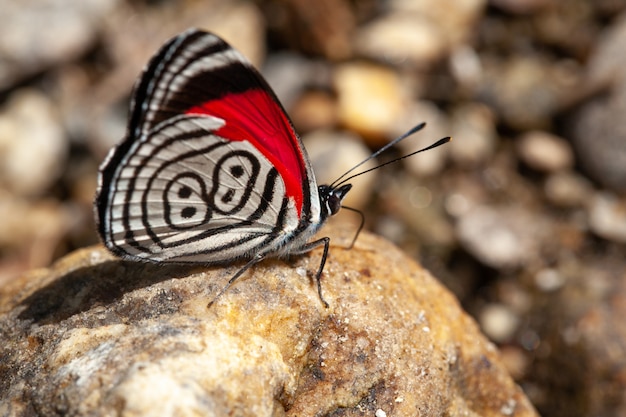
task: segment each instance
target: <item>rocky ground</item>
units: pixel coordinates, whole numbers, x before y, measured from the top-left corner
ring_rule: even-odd
[[[412,151],[445,136],[453,136],[452,143],[355,180],[348,204],[364,211],[369,229],[391,240],[426,267],[457,295],[465,309],[476,318],[484,333],[500,347],[504,363],[543,416],[616,416],[626,414],[626,239],[626,54],[626,0],[569,0],[360,1],[330,0],[243,1],[39,0],[0,0],[0,237],[0,286],[28,270],[45,266],[66,253],[97,242],[91,207],[98,166],[109,148],[124,135],[130,88],[145,62],[167,38],[191,26],[212,30],[228,40],[260,67],[292,117],[309,150],[321,182],[332,180],[367,154],[422,120],[428,127],[380,160]],[[347,213],[341,218],[350,223],[354,216]]]

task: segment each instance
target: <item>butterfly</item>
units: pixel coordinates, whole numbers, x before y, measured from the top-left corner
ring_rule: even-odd
[[[328,307],[322,293],[320,280],[328,254],[330,238],[311,240],[328,218],[340,210],[342,201],[351,188],[347,178],[330,185],[318,185],[305,149],[287,114],[267,82],[245,57],[214,34],[191,28],[168,41],[151,59],[134,87],[126,137],[110,151],[100,167],[94,208],[98,232],[106,247],[117,256],[128,260],[154,262],[195,263],[209,265],[247,261],[218,294],[215,299],[252,266],[269,257],[304,254],[323,246],[322,258],[315,277],[320,300]],[[423,128],[422,123],[404,136]]]

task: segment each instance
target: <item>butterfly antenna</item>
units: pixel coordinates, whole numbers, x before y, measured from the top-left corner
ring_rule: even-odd
[[[400,136],[387,144],[347,171],[334,181],[330,186],[332,188],[344,183],[351,178],[355,177],[354,176],[342,181],[342,179],[359,167],[374,158],[381,154],[394,145],[422,129],[426,126],[426,122],[422,122],[409,130],[405,133]]]
[[[431,145],[403,156],[394,159],[366,170],[350,176],[343,178],[348,173],[354,169],[352,169],[345,174],[333,183],[330,187],[338,187],[354,178],[364,174],[383,167],[387,165],[395,163],[401,160],[412,156],[416,154],[435,148],[444,144],[450,141],[452,137],[444,137]],[[408,136],[407,133],[391,142],[383,148],[375,153],[369,158],[366,161],[380,154],[384,150],[390,146],[398,142]],[[357,167],[362,164],[361,162]]]

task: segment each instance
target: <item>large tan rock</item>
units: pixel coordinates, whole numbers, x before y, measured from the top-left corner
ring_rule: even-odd
[[[334,236],[323,280],[323,291],[331,307],[323,308],[310,275],[319,265],[321,250],[289,262],[271,259],[250,270],[208,310],[207,304],[238,268],[161,266],[118,261],[99,246],[80,250],[55,263],[50,269],[34,271],[0,290],[0,415],[150,416],[441,416],[537,416],[526,397],[505,372],[495,348],[479,332],[474,321],[461,310],[455,298],[426,271],[386,241],[363,232],[353,250],[345,250],[351,229],[342,236]]]

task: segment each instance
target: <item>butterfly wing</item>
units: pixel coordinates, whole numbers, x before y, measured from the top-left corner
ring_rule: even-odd
[[[316,184],[306,153],[287,116],[269,86],[245,58],[216,36],[202,31],[190,30],[172,39],[152,58],[135,88],[126,138],[112,150],[101,167],[96,205],[99,233],[112,251],[124,257],[160,261],[199,262],[212,263],[250,256],[261,251],[272,252],[319,220],[319,201]]]

